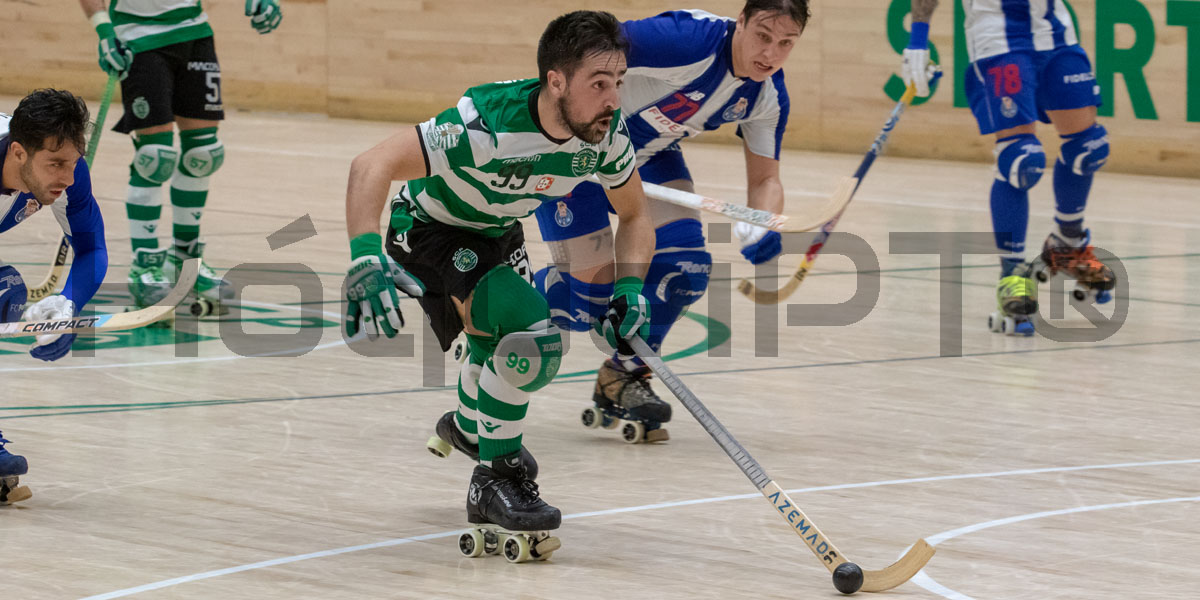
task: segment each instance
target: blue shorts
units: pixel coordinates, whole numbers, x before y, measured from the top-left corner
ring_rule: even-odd
[[[557,200],[544,203],[535,211],[543,241],[559,241],[589,235],[609,226],[609,213],[613,212],[603,187],[598,183],[586,182],[579,185],[568,195]],[[638,170],[643,181],[658,184],[678,180],[693,180],[677,143],[657,153]]]
[[[1101,105],[1100,91],[1086,53],[1078,44],[1047,51],[1035,52],[1027,51],[1011,52],[978,60],[969,66],[965,75],[965,89],[971,109],[978,123],[980,131],[984,135],[1038,121],[1049,123],[1047,110],[1065,110]]]

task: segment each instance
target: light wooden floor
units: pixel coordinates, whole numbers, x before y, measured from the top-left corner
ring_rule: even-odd
[[[32,501],[0,509],[0,584],[4,598],[738,598],[835,598],[828,574],[679,404],[667,445],[633,446],[579,423],[601,355],[578,336],[558,381],[533,397],[525,441],[541,462],[543,496],[563,511],[562,548],[547,564],[510,565],[500,558],[462,559],[456,545],[470,466],[460,455],[439,461],[423,449],[436,418],[455,403],[448,358],[423,353],[419,311],[405,301],[415,358],[363,357],[345,346],[339,331],[338,291],[348,258],[342,213],[349,161],[397,126],[308,116],[238,113],[222,126],[227,164],[215,177],[204,224],[211,264],[276,273],[307,265],[323,283],[323,301],[302,305],[295,289],[258,286],[247,291],[250,333],[294,334],[306,322],[320,347],[301,356],[245,358],[228,349],[215,322],[201,323],[197,343],[173,347],[168,333],[107,336],[92,356],[72,356],[50,367],[30,358],[20,344],[0,342],[0,428],[31,464]],[[687,354],[669,363],[851,559],[871,569],[884,567],[920,536],[937,545],[938,554],[919,577],[888,597],[1006,599],[1195,598],[1200,591],[1200,416],[1196,408],[1200,333],[1200,182],[1100,174],[1088,210],[1096,243],[1119,255],[1128,274],[1127,318],[1117,333],[1097,343],[1005,338],[983,327],[994,300],[995,257],[973,254],[946,277],[962,282],[961,338],[940,336],[938,257],[890,253],[890,232],[988,232],[988,166],[887,158],[878,161],[840,226],[871,244],[881,266],[879,301],[864,319],[849,326],[786,327],[783,310],[758,312],[733,290],[737,278],[752,272],[731,243],[711,244],[716,262],[731,265],[706,298],[678,326],[665,351]],[[132,146],[126,137],[104,132],[94,185],[107,219],[113,266],[103,300],[120,301],[129,252],[122,199]],[[815,210],[860,157],[786,151],[784,179],[793,215]],[[686,151],[700,191],[739,202],[744,184],[738,148],[692,145]],[[0,238],[0,257],[38,281],[60,234],[47,213]],[[792,303],[839,303],[854,295],[850,260],[826,253]],[[1034,192],[1029,244],[1036,247],[1049,229],[1052,210],[1049,177]],[[318,235],[272,251],[266,236],[310,214]],[[279,338],[253,344],[250,352],[282,354],[304,342]],[[531,221],[527,229],[536,266],[549,259]],[[1057,325],[1086,325],[1069,306]],[[960,338],[962,356],[943,355],[944,343]],[[1044,293],[1047,317],[1063,295]],[[774,335],[779,352],[755,355]],[[706,355],[704,340],[723,341],[729,341]],[[403,355],[402,343],[372,349]]]

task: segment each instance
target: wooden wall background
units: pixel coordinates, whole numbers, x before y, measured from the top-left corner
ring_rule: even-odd
[[[536,41],[549,18],[576,8],[609,10],[622,19],[647,16],[671,8],[699,8],[733,17],[742,2],[637,0],[283,0],[284,19],[279,30],[267,36],[257,35],[243,15],[243,0],[205,0],[215,31],[227,108],[315,112],[337,117],[419,121],[452,104],[464,88],[479,82],[534,76]],[[1113,136],[1113,171],[1200,177],[1200,0],[1071,0],[1080,22],[1082,44],[1096,60],[1097,12],[1139,22],[1106,26],[1119,50],[1150,43],[1154,50],[1144,71],[1156,113],[1154,119],[1137,117],[1123,75],[1116,75],[1111,90],[1115,114],[1102,120]],[[785,68],[793,108],[785,144],[792,148],[852,152],[863,152],[894,103],[882,90],[900,60],[888,39],[888,12],[906,14],[909,0],[812,0],[813,20]],[[105,78],[97,66],[95,35],[74,0],[0,0],[0,93],[19,96],[36,87],[64,87],[91,99],[100,96]],[[953,85],[944,85],[931,101],[907,113],[888,150],[894,155],[990,161],[991,139],[979,136],[969,110],[952,106]],[[934,22],[934,36],[951,84],[963,65],[953,65],[955,0],[944,0]],[[1057,140],[1047,126],[1041,137],[1053,157]],[[700,139],[733,141],[731,130]],[[1153,28],[1153,39],[1145,35],[1147,19]]]

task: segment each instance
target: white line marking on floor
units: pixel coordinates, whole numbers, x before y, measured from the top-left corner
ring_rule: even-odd
[[[1183,502],[1200,502],[1200,496],[1136,501],[1108,504],[1087,506],[1040,512],[1004,518],[966,526],[934,535],[926,538],[927,542],[935,546],[940,543],[953,538],[990,528],[1042,518],[1113,509]],[[944,586],[936,581],[922,570],[911,581],[929,591],[951,600],[974,600],[972,597]]]
[[[327,550],[280,558],[174,578],[88,597],[81,600],[107,600],[235,573],[287,564],[305,560],[339,555],[353,552],[390,547],[459,535],[463,529],[442,532]],[[1122,468],[1136,468],[1200,463],[1200,459],[1173,460],[1016,470],[971,474],[948,475],[824,486],[786,490],[787,494],[795,494],[916,483],[951,481],[956,480]],[[761,493],[745,494],[714,497],[576,513],[563,516],[565,520],[728,501],[758,498]],[[932,545],[947,538],[935,536],[927,539]],[[1159,503],[1167,501],[1148,501],[1148,503]]]

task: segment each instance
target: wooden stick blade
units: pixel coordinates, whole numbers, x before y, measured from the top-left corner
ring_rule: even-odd
[[[42,321],[27,321],[8,323],[0,323],[0,337],[13,337],[33,335],[76,333],[92,333],[106,331],[116,331],[140,328],[169,316],[191,291],[198,275],[199,259],[190,259],[184,263],[177,283],[168,295],[154,305],[137,311]]]
[[[779,229],[780,233],[798,233],[816,230],[839,218],[853,197],[859,181],[856,177],[848,176],[841,179],[835,191],[818,217],[805,224],[786,227]]]
[[[861,590],[867,592],[878,592],[888,590],[898,586],[908,581],[928,563],[935,553],[934,547],[928,544],[924,539],[920,539],[897,561],[884,569],[875,571],[863,570],[864,582]]]

